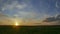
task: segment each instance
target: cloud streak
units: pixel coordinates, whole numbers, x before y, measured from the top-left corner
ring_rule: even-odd
[[[51,17],[47,18],[42,22],[44,22],[55,25],[60,25],[60,15],[55,16],[57,17]]]

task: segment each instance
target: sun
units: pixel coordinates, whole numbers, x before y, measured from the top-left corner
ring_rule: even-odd
[[[19,25],[17,21],[15,24],[17,27]]]
[[[15,20],[14,22],[14,26],[20,26],[22,22],[21,20]]]

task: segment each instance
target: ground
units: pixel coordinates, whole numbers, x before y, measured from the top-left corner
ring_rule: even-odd
[[[60,34],[60,26],[15,26],[17,27],[9,26],[0,26],[0,34]]]

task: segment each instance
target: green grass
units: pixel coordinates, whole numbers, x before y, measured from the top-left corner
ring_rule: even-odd
[[[60,34],[60,26],[19,26],[15,27],[11,26],[0,26],[0,34]]]

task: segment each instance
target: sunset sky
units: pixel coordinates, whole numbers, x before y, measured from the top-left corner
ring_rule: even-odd
[[[51,18],[55,17],[53,18],[57,19],[59,17],[56,17],[60,15],[59,12],[60,14],[60,0],[0,0],[0,25],[14,25],[16,22],[20,24],[21,25],[58,25],[59,24],[60,26],[60,23],[57,23],[58,22],[60,21],[58,20],[54,21],[52,18],[53,21],[54,22],[47,22],[49,23],[45,22],[43,24],[43,21],[47,18],[53,17]],[[56,22],[56,23],[55,23],[55,22]]]

